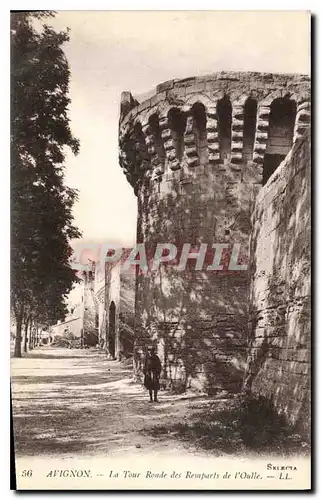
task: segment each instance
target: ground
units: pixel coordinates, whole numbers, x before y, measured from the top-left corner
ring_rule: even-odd
[[[15,446],[17,456],[67,456],[119,454],[128,452],[169,454],[214,455],[243,455],[250,450],[253,456],[253,438],[251,429],[249,443],[242,434],[239,415],[235,409],[236,399],[229,397],[211,397],[194,393],[175,395],[164,391],[160,391],[160,403],[149,403],[148,393],[141,384],[135,383],[131,376],[131,364],[107,360],[105,354],[95,349],[86,350],[43,347],[32,351],[25,357],[12,360],[12,393]],[[263,434],[258,448],[271,444],[271,435]],[[293,448],[303,450],[296,437],[291,436]]]

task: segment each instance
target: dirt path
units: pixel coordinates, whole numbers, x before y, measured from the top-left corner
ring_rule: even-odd
[[[103,353],[95,350],[77,350],[46,348],[33,350],[27,357],[20,359],[12,359],[12,387],[14,426],[16,452],[18,456],[34,455],[61,456],[117,454],[134,450],[143,452],[172,453],[183,453],[200,454],[194,445],[177,439],[170,430],[175,424],[182,425],[204,406],[210,405],[211,399],[194,394],[172,395],[166,392],[160,392],[160,404],[149,403],[146,391],[141,385],[133,383],[131,376],[131,367],[127,367],[116,361],[109,361]]]

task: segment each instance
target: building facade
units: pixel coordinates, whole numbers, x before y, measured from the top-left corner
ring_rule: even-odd
[[[89,263],[83,270],[78,272],[77,275],[79,282],[75,284],[67,299],[67,303],[68,313],[63,321],[59,321],[56,325],[51,326],[50,331],[51,343],[60,337],[79,339],[80,346],[85,347],[96,346],[98,341],[97,313],[98,307],[95,295],[94,284],[95,268],[94,263]]]
[[[95,282],[97,302],[99,303],[99,343],[105,350],[110,359],[120,359],[130,357],[133,353],[134,325],[135,278],[135,269],[123,270],[121,261],[113,263],[106,262],[103,269],[97,267]]]
[[[64,320],[51,327],[50,333],[52,342],[59,337],[73,337],[78,340],[81,347],[100,347],[105,351],[109,359],[121,359],[133,355],[134,321],[135,282],[135,269],[123,270],[121,261],[114,263],[103,262],[104,264],[92,261],[78,272],[79,281],[70,293],[67,300],[68,313]]]
[[[83,332],[84,304],[84,282],[82,279],[79,283],[75,284],[68,297],[67,302],[68,313],[64,320],[65,321],[60,321],[55,325],[51,326],[50,331],[51,343],[58,337],[63,337],[69,334],[74,337],[81,339]],[[48,343],[50,343],[48,339]]]

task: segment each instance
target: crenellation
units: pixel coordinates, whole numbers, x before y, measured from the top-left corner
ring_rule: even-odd
[[[243,157],[243,139],[244,117],[244,105],[238,101],[235,103],[232,102],[232,121],[231,144],[231,161],[238,163],[242,161]]]
[[[200,163],[199,162],[193,129],[194,125],[194,121],[192,116],[187,116],[186,127],[184,135],[184,140],[186,160],[188,167],[193,167]]]
[[[204,91],[206,86],[206,82],[204,81],[200,81],[200,82],[192,84],[192,88],[191,88],[190,92],[197,93],[202,92]]]
[[[266,142],[268,138],[268,130],[263,130],[268,127],[263,126],[265,127],[262,129],[261,130],[261,125],[260,123],[260,128],[257,129],[255,138],[257,142]]]
[[[174,84],[174,80],[169,80],[167,81],[162,83],[158,85],[157,84],[156,90],[156,94],[161,93],[170,89],[173,88]]]
[[[171,132],[169,128],[168,127],[168,121],[166,117],[163,117],[160,121],[161,134],[164,141],[166,142],[169,140],[171,140]]]
[[[150,99],[150,106],[153,107],[157,105],[161,102],[166,100],[167,96],[166,90],[162,92],[158,93]]]
[[[270,106],[273,101],[287,95],[299,102],[293,137],[293,143],[305,132],[305,122],[310,122],[310,112],[306,98],[309,85],[309,78],[303,75],[268,75],[256,73],[237,73],[221,72],[216,74],[203,77],[191,77],[180,80],[171,80],[158,86],[156,95],[129,110],[128,114],[122,115],[120,122],[120,138],[124,135],[133,119],[141,121],[144,125],[153,112],[159,115],[165,149],[169,166],[173,163],[175,169],[182,164],[182,159],[184,155],[189,162],[195,166],[203,165],[206,157],[209,164],[220,163],[220,169],[225,170],[227,161],[234,163],[240,163],[252,160],[259,165],[263,165],[268,138]],[[199,151],[192,151],[191,146],[195,141],[193,134],[190,130],[192,121],[183,135],[184,151],[180,153],[180,157],[174,160],[173,145],[167,141],[172,135],[170,128],[166,128],[162,122],[166,119],[171,106],[178,107],[189,119],[192,106],[197,102],[204,104],[206,111],[206,123],[207,145],[199,146]],[[225,96],[230,96],[232,107],[232,126],[230,154],[217,156],[218,126],[216,108],[217,101]],[[244,122],[244,104],[249,95],[257,99],[258,105],[256,131],[252,155],[247,144],[246,156],[242,146]],[[152,162],[154,153],[152,149],[149,155]],[[200,153],[203,159],[199,158]]]
[[[311,116],[310,109],[308,108],[302,108],[298,111],[297,116],[297,121],[301,122],[302,123],[307,123],[308,126],[311,120]]]
[[[244,121],[242,119],[238,119],[234,118],[232,122],[232,126],[235,131],[242,131],[243,129]]]
[[[220,154],[219,152],[215,152],[213,147],[212,151],[210,151],[208,156],[209,160],[209,164],[216,164],[220,162]]]
[[[217,120],[217,118],[215,110],[212,108],[207,114],[207,126],[206,126],[208,134],[209,133],[214,132],[216,133],[218,129]]]
[[[254,162],[258,165],[263,165],[264,159],[264,154],[260,153],[255,149],[253,153],[253,162]],[[256,149],[256,146],[255,147]]]

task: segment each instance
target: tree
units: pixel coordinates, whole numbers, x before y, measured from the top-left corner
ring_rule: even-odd
[[[77,279],[70,265],[71,248],[70,240],[82,236],[73,222],[72,208],[77,198],[77,191],[64,185],[65,155],[68,147],[76,155],[79,150],[79,141],[72,136],[68,111],[70,100],[68,96],[70,71],[62,45],[69,40],[68,31],[58,33],[44,22],[55,14],[51,12],[18,12],[11,15],[11,228],[11,303],[17,326],[15,356],[21,357],[22,327],[31,323],[37,314],[45,315],[48,321],[56,321],[63,318],[66,311],[65,299]]]

